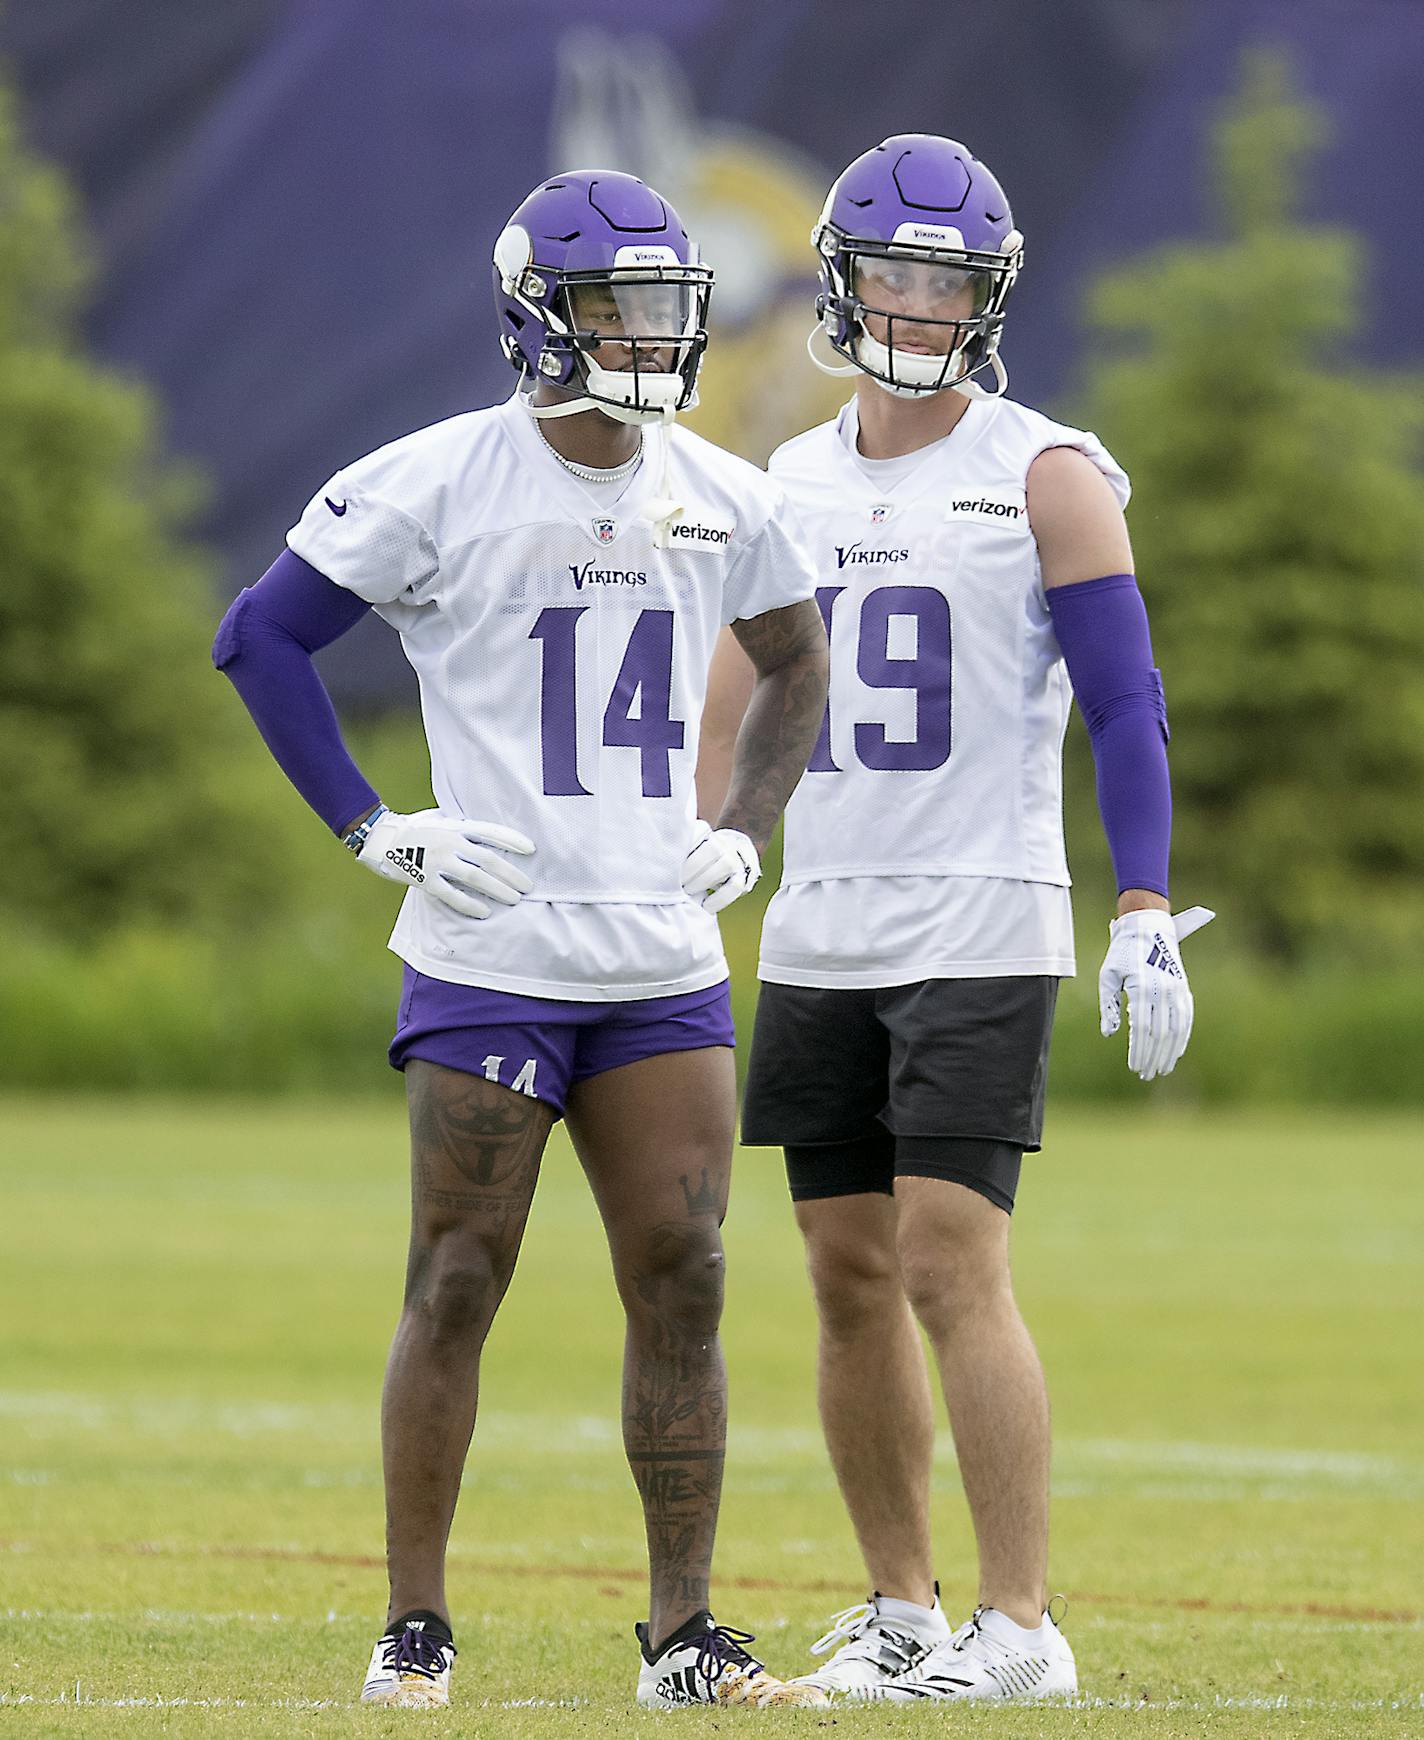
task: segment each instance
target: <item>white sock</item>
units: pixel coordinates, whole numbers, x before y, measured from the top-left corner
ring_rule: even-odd
[[[1038,1627],[1030,1630],[1022,1627],[1001,1611],[990,1607],[983,1610],[980,1619],[981,1628],[1013,1647],[1027,1651],[1044,1647],[1049,1641],[1053,1626],[1045,1613]]]
[[[922,1641],[933,1643],[949,1637],[950,1627],[937,1598],[933,1606],[929,1608],[902,1600],[882,1596],[877,1598],[877,1609],[884,1618],[910,1631]]]

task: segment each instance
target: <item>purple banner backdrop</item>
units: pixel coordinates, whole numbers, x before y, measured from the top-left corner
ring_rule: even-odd
[[[102,352],[151,379],[166,400],[172,444],[203,462],[216,484],[205,532],[225,554],[232,591],[262,571],[306,499],[340,463],[411,428],[508,393],[513,377],[496,352],[488,286],[490,243],[507,213],[541,176],[581,161],[645,173],[676,201],[720,273],[702,430],[760,458],[782,434],[823,414],[841,395],[802,360],[812,268],[805,237],[829,179],[850,157],[893,130],[933,130],[965,138],[1007,185],[1029,248],[1004,347],[1017,397],[1058,403],[1071,385],[1082,282],[1102,264],[1172,235],[1210,232],[1214,219],[1200,176],[1204,133],[1248,42],[1280,42],[1332,120],[1333,140],[1311,189],[1311,214],[1361,228],[1377,242],[1369,350],[1377,358],[1413,362],[1424,345],[1424,239],[1412,217],[1423,127],[1424,8],[1386,0],[1058,0],[1004,0],[992,9],[968,0],[679,0],[526,0],[515,6],[464,0],[228,0],[219,8],[175,0],[50,0],[0,16],[0,44],[19,82],[32,138],[73,172],[89,204],[104,263],[91,329]],[[404,692],[404,668],[388,637],[365,627],[333,653],[332,677],[347,695]]]

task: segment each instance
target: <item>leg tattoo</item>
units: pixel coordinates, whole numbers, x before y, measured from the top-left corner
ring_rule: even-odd
[[[546,1105],[479,1078],[416,1060],[407,1067],[412,1137],[412,1229],[403,1309],[389,1357],[382,1403],[382,1430],[387,1506],[387,1544],[392,1614],[422,1608],[445,1614],[443,1560],[476,1413],[480,1351],[513,1271],[552,1115]]]
[[[645,1266],[629,1278],[637,1304],[630,1304],[624,1368],[623,1417],[625,1450],[643,1503],[653,1589],[653,1615],[680,1613],[682,1618],[708,1605],[711,1557],[724,1467],[726,1420],[725,1374],[717,1331],[722,1299],[723,1261],[717,1232],[680,1223],[659,1226],[649,1236]]]

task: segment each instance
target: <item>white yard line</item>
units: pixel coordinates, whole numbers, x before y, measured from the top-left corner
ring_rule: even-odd
[[[1424,1461],[1362,1451],[1212,1443],[1198,1440],[1064,1439],[1054,1446],[1055,1487],[1061,1496],[1123,1495],[1183,1500],[1290,1499],[1318,1493],[1406,1499],[1424,1497]],[[41,1431],[48,1422],[74,1433],[110,1434],[122,1430],[166,1439],[185,1431],[248,1439],[314,1436],[324,1443],[369,1444],[375,1454],[375,1409],[343,1403],[276,1402],[218,1403],[168,1397],[109,1398],[79,1393],[0,1391],[0,1418],[27,1423]],[[620,1447],[616,1417],[508,1412],[492,1407],[482,1414],[475,1432],[475,1452],[558,1459]],[[732,1483],[777,1491],[778,1473],[744,1466],[810,1460],[820,1469],[826,1456],[820,1431],[811,1423],[803,1427],[731,1427]],[[363,1459],[360,1467],[311,1468],[298,1477],[312,1487],[363,1485],[375,1476]],[[56,1471],[29,1463],[0,1470],[0,1477],[13,1484],[52,1485],[63,1479]],[[949,1433],[939,1434],[936,1457],[945,1469],[955,1466]],[[584,1473],[595,1489],[600,1489],[597,1473]],[[168,1482],[160,1467],[155,1478]]]

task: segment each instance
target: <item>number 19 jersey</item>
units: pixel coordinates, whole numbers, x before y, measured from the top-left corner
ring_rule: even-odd
[[[866,462],[855,451],[855,408],[779,448],[770,464],[807,526],[820,606],[830,639],[830,699],[821,738],[785,814],[784,882],[769,907],[762,942],[761,977],[777,982],[835,987],[890,985],[934,977],[1073,972],[1069,877],[1062,830],[1061,747],[1072,695],[1051,622],[1026,505],[1027,470],[1038,453],[1058,444],[1076,446],[1100,468],[1125,504],[1127,478],[1093,435],[1060,425],[1010,400],[972,400],[948,437],[900,460]]]
[[[557,461],[520,401],[455,417],[397,441],[336,473],[288,534],[290,548],[331,580],[364,598],[395,628],[418,679],[436,803],[444,813],[514,826],[536,842],[535,856],[519,861],[536,885],[520,904],[473,921],[414,889],[406,896],[390,945],[397,954],[429,976],[540,997],[602,1001],[664,996],[715,985],[727,972],[715,921],[683,893],[679,874],[695,830],[693,778],[710,655],[720,625],[810,598],[815,582],[782,489],[754,467],[677,427],[646,431],[644,460],[621,498],[583,484]],[[655,547],[653,515],[665,498],[680,504],[666,550]]]

